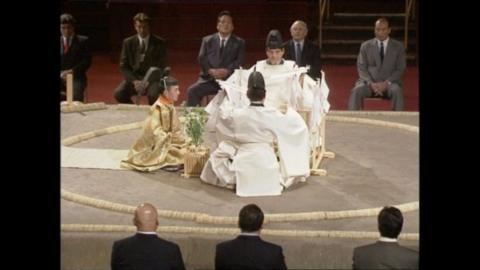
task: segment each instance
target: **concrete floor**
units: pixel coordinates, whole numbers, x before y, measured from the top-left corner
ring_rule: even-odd
[[[327,121],[326,140],[327,150],[336,153],[335,159],[326,159],[321,167],[329,171],[327,176],[311,176],[306,182],[288,189],[279,197],[239,198],[232,191],[208,185],[195,178],[185,179],[174,173],[159,171],[151,173],[90,169],[61,168],[61,187],[66,190],[95,198],[133,206],[143,202],[151,202],[160,209],[197,212],[218,216],[236,216],[241,207],[248,203],[256,203],[267,213],[290,213],[314,211],[332,211],[361,209],[419,201],[419,141],[418,134],[398,129],[356,124]],[[351,267],[351,252],[355,246],[370,243],[375,239],[315,238],[269,237],[264,238],[283,246],[288,267],[310,269],[343,269]],[[130,233],[80,233],[62,232],[62,269],[108,269],[112,242]],[[61,115],[62,133],[60,137],[64,138],[84,132],[143,120],[146,114],[146,110],[117,110],[113,105],[106,110]],[[170,234],[161,236],[179,243],[186,265],[189,269],[200,268],[213,268],[214,244],[233,237],[226,235],[192,235]],[[132,215],[102,210],[61,200],[61,224],[104,224],[131,225]],[[376,217],[305,222],[270,223],[265,225],[265,229],[376,231]],[[141,131],[133,130],[94,138],[74,145],[72,147],[128,149]],[[354,116],[375,119],[418,126],[418,115],[389,116],[360,114]],[[418,211],[404,213],[404,233],[419,233]],[[161,225],[191,226],[208,227],[208,225],[176,220],[160,219]],[[418,241],[400,241],[405,245],[418,249]]]

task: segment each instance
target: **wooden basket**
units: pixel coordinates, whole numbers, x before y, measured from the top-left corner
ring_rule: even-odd
[[[183,176],[187,178],[194,177],[199,177],[209,157],[209,150],[203,147],[193,148],[193,147],[188,149],[184,157],[184,172]]]

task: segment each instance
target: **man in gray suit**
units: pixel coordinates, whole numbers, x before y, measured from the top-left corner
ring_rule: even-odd
[[[245,52],[245,41],[232,33],[234,28],[232,16],[229,11],[221,11],[217,18],[217,27],[218,33],[207,36],[203,38],[198,57],[201,68],[200,76],[197,82],[189,87],[187,95],[187,106],[198,106],[203,96],[216,94],[220,88],[215,79],[225,80],[237,69],[243,64]]]
[[[419,261],[419,256],[418,252],[401,246],[397,243],[397,238],[403,226],[403,216],[400,210],[394,207],[385,206],[380,212],[378,216],[378,227],[381,237],[376,243],[355,248],[353,255],[353,269],[418,269]]]
[[[389,37],[391,30],[387,18],[379,18],[375,24],[375,38],[361,43],[360,52],[357,59],[357,64],[359,76],[355,86],[352,90],[349,100],[348,107],[349,110],[360,110],[362,107],[363,99],[367,97],[380,97],[392,100],[392,109],[396,111],[402,111],[404,106],[404,101],[402,85],[402,77],[406,67],[406,62],[405,49],[402,43]]]

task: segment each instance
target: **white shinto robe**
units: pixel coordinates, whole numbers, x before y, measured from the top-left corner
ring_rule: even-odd
[[[289,109],[285,115],[274,108],[251,106],[240,108],[233,108],[229,100],[223,98],[224,92],[216,96],[221,105],[211,112],[216,116],[216,133],[221,135],[221,139],[216,149],[212,153],[200,177],[203,181],[215,185],[230,188],[236,187],[236,195],[241,196],[267,196],[280,195],[283,189],[299,181],[304,181],[310,174],[309,161],[309,138],[308,129],[303,119],[296,111]],[[278,154],[280,161],[278,161],[273,146],[275,141],[278,146]]]

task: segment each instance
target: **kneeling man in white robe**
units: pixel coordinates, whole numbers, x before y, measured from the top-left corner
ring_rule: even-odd
[[[200,176],[201,180],[207,183],[236,190],[236,194],[243,197],[254,196],[269,196],[280,195],[283,189],[299,181],[304,181],[310,175],[309,160],[309,136],[308,129],[303,119],[295,110],[289,109],[284,114],[273,107],[264,107],[263,103],[266,92],[264,78],[260,72],[252,72],[248,79],[248,85],[247,96],[251,103],[247,106],[239,108],[232,105],[225,91],[219,92],[218,101],[223,106],[218,106],[216,111],[212,113],[216,119],[216,131],[221,134],[223,139],[212,153]],[[278,159],[273,146],[276,142],[278,149]]]

